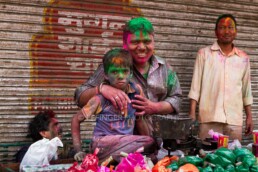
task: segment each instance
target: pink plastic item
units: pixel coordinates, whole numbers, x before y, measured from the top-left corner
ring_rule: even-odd
[[[134,172],[135,168],[139,171],[139,169],[143,171],[143,170],[147,170],[146,168],[146,164],[144,160],[144,158],[140,153],[136,152],[134,153],[129,153],[127,157],[123,158],[116,168],[116,172],[125,172],[123,171],[130,172]]]
[[[208,133],[213,139],[213,140],[218,141],[219,140],[219,136],[222,136],[223,134],[216,132],[213,131],[213,129],[210,129]]]

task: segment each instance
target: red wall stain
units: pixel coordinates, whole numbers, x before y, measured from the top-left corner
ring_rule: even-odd
[[[104,53],[113,47],[122,47],[122,29],[124,22],[135,16],[140,16],[141,14],[140,9],[130,7],[130,0],[104,0],[100,2],[86,2],[82,1],[76,2],[75,1],[71,2],[62,0],[54,0],[48,3],[49,6],[45,8],[43,20],[44,24],[43,33],[39,33],[33,36],[29,47],[30,51],[31,69],[31,74],[30,87],[35,88],[58,88],[62,89],[67,88],[74,88],[83,83],[92,73],[97,67]],[[60,101],[57,99],[53,99],[49,100],[36,98],[32,96],[29,102],[56,101]],[[32,105],[31,105],[30,109],[38,109]]]

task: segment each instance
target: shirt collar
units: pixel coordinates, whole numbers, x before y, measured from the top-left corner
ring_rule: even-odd
[[[214,51],[221,51],[219,52],[223,53],[220,47],[221,46],[219,46],[217,41],[216,40],[212,46],[211,45],[211,50]],[[237,49],[233,43],[233,48],[230,54],[228,55],[231,56],[235,54],[239,56],[241,56],[241,52],[240,54],[238,47]]]

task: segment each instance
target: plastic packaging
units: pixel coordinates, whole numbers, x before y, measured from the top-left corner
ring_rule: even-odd
[[[158,162],[152,169],[152,172],[167,172],[165,171],[169,172],[170,170],[171,169],[166,169],[166,168],[170,163],[171,165],[171,162],[177,161],[179,158],[176,156],[171,156],[173,157],[168,158],[170,157],[165,157],[159,161]]]
[[[122,153],[122,154],[126,154],[127,156],[123,158],[116,168],[116,172],[125,172],[123,171],[130,172],[134,172],[134,170],[141,171],[150,171],[152,170],[148,169],[147,165],[144,159],[143,155],[137,152],[133,153],[127,154],[126,153]]]
[[[90,171],[97,172],[98,170],[98,164],[99,158],[98,160],[97,153],[100,151],[98,150],[100,149],[96,148],[93,154],[87,154],[84,158],[83,162],[82,162],[80,166],[76,161],[68,170],[68,172],[81,172]]]
[[[224,168],[222,166],[218,165],[217,164],[213,171],[214,172],[225,172]]]
[[[231,161],[232,164],[234,164],[236,160],[236,157],[234,153],[230,150],[226,148],[222,147],[220,148],[215,151],[215,153],[216,155],[221,156]]]
[[[199,169],[194,165],[189,163],[187,164],[186,164],[180,167],[177,171],[178,172],[199,172]]]
[[[213,131],[213,129],[210,129],[208,132],[208,133],[211,137],[212,138],[214,139],[212,140],[218,141],[220,135],[224,135],[223,134]]]
[[[215,154],[207,154],[205,158],[203,159],[206,161],[215,165],[220,165],[224,168],[231,164],[231,161],[221,156],[219,156]]]
[[[199,157],[195,156],[185,156],[187,157],[180,158],[178,162],[178,165],[181,166],[188,163],[192,164],[196,166],[202,166],[203,164],[203,159]]]
[[[42,166],[45,165],[49,165],[49,162],[53,159],[57,159],[57,153],[58,147],[63,147],[63,143],[61,141],[58,137],[56,137],[50,140],[45,138],[44,138],[34,143],[30,146],[23,159],[20,165],[20,171],[24,165],[38,165]]]

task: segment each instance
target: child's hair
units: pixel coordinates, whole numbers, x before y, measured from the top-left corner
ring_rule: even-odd
[[[104,70],[105,74],[107,74],[110,66],[113,65],[118,66],[129,67],[132,73],[133,63],[132,57],[128,51],[120,48],[110,49],[104,56],[103,59]]]

